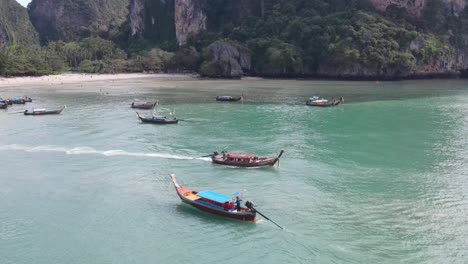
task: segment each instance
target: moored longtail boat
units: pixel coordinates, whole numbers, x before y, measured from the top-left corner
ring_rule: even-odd
[[[4,100],[0,98],[0,109],[7,109],[8,105],[7,101]]]
[[[64,107],[61,108],[56,110],[38,109],[33,109],[32,111],[26,110],[24,111],[24,115],[53,115],[60,114],[64,109]]]
[[[234,102],[239,101],[244,97],[242,96],[238,97],[228,96],[217,96],[216,99],[216,101],[230,102]]]
[[[26,102],[26,100],[22,98],[13,98],[8,100],[13,104],[25,104]]]
[[[135,101],[137,102],[132,102],[131,107],[131,108],[138,109],[142,109],[146,110],[154,108],[156,104],[156,102],[141,102]]]
[[[259,167],[272,166],[276,164],[284,153],[282,149],[277,157],[258,157],[253,154],[248,154],[228,153],[223,151],[221,156],[218,152],[214,152],[211,156],[212,156],[212,162],[218,164],[230,166],[243,167]]]
[[[136,112],[139,119],[142,123],[161,124],[177,124],[179,120],[176,118],[175,117],[171,119],[166,117],[167,116],[153,115],[149,117],[144,117],[140,116],[138,112]]]
[[[189,189],[183,187],[178,185],[175,175],[171,175],[172,181],[176,190],[177,194],[183,202],[192,206],[202,211],[221,216],[231,218],[243,221],[255,222],[256,211],[243,207],[241,207],[240,211],[236,210],[230,209],[226,205],[230,203],[231,199],[230,197],[223,195],[210,191],[196,191]]]
[[[319,96],[315,96],[311,98],[310,98],[306,101],[306,105],[310,106],[319,107],[325,107],[336,106],[343,102],[343,97],[341,97],[338,99],[333,99],[329,100],[321,98],[317,97]]]

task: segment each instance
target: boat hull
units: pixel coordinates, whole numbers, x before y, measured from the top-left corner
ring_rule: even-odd
[[[169,124],[177,124],[179,120],[162,120],[149,118],[139,117],[142,123],[157,124],[162,124],[160,125]]]
[[[313,107],[330,107],[339,105],[341,102],[337,100],[335,101],[334,101],[326,103],[320,104],[308,102],[306,102],[306,105]]]
[[[62,109],[58,110],[49,111],[39,112],[30,112],[27,110],[25,110],[24,115],[31,115],[35,116],[44,115],[57,115],[59,114],[64,110]]]
[[[240,101],[242,97],[230,98],[216,97],[216,101],[227,102],[235,102]]]
[[[140,104],[142,105],[134,104],[132,102],[131,108],[135,109],[139,109],[146,110],[153,109],[155,105],[156,104]]]
[[[8,108],[8,104],[6,103],[1,103],[0,105],[0,109],[7,109]]]
[[[212,157],[212,162],[216,164],[229,166],[242,167],[264,167],[273,166],[277,163],[279,159],[277,158],[264,158],[264,160],[260,160],[251,162],[239,162],[231,161],[224,159],[221,157]]]

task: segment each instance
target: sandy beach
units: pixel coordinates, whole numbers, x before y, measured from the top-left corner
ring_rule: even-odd
[[[65,73],[65,74],[36,77],[14,77],[10,78],[0,77],[0,88],[9,88],[14,87],[29,88],[35,88],[35,86],[53,85],[72,84],[92,82],[118,81],[129,80],[154,79],[158,81],[195,80],[198,76],[189,74],[149,74],[139,73],[117,74],[87,74]]]

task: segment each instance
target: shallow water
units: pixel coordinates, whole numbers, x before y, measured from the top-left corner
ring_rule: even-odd
[[[36,100],[28,108],[68,106],[62,115],[36,117],[10,113],[24,109],[21,105],[0,113],[0,158],[2,169],[0,175],[0,263],[192,263],[199,260],[205,263],[426,263],[465,263],[468,258],[468,164],[468,82],[455,80],[388,82],[348,82],[261,80],[237,81],[156,81],[149,79],[138,81],[100,82],[32,88],[1,88],[0,95],[6,97],[26,94]],[[259,216],[257,225],[211,216],[182,204],[175,194],[168,175],[176,173],[180,185],[199,190],[207,189],[230,195],[237,191],[243,192],[244,200],[253,200],[259,210],[284,227],[284,232]],[[216,166],[202,156],[225,147],[232,151],[255,153],[262,156],[276,155],[282,149],[286,150],[279,167],[260,169],[244,169]],[[144,100],[159,99],[161,111],[175,111],[178,117],[187,121],[175,125],[161,126],[140,124],[129,104],[136,98]],[[335,108],[316,109],[303,106],[305,99],[313,95],[345,98],[345,104]],[[221,94],[237,96],[244,93],[245,103],[216,103],[212,98]]]

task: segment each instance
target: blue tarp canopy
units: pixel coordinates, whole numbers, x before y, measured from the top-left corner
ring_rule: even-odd
[[[210,200],[220,203],[224,203],[231,200],[231,198],[227,196],[223,195],[210,191],[202,191],[197,193],[197,196]]]

